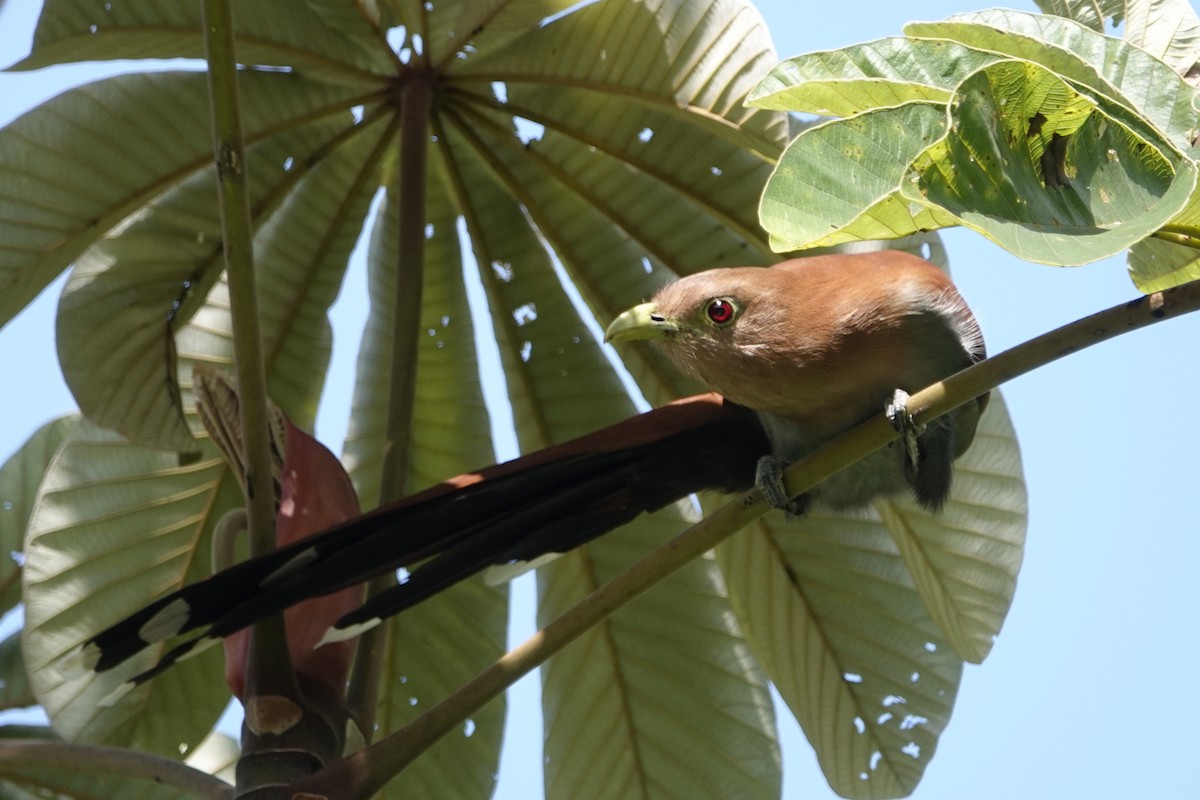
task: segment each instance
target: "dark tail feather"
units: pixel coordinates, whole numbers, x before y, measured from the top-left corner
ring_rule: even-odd
[[[159,600],[93,637],[85,646],[97,672],[110,669],[152,643],[206,627],[201,639],[224,636],[305,599],[333,592],[403,566],[416,565],[406,581],[339,621],[338,628],[399,612],[492,565],[532,559],[547,552],[566,552],[649,511],[703,489],[734,491],[752,487],[757,459],[771,450],[755,414],[712,395],[702,395],[671,404],[578,439],[506,463],[458,477],[265,556],[248,560]],[[165,657],[168,665],[190,648],[185,642]],[[156,674],[165,666],[160,663],[137,680]]]

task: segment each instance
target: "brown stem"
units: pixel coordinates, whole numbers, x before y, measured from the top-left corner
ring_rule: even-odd
[[[392,367],[389,385],[387,418],[380,487],[380,503],[387,504],[403,497],[408,470],[415,394],[424,269],[426,182],[432,94],[432,87],[424,74],[414,73],[409,76],[401,93],[400,152],[400,184],[398,194],[398,260],[393,315]],[[347,693],[347,708],[367,744],[373,739],[375,714],[382,676],[382,665],[387,651],[388,625],[380,625],[360,637]],[[366,593],[368,598],[396,585],[394,574],[385,574],[368,582]]]
[[[385,504],[402,498],[406,478],[415,392],[424,267],[425,195],[432,87],[419,73],[408,80],[401,93],[400,160],[400,182],[398,202],[399,232],[396,292],[393,308],[394,321],[391,374],[388,399],[388,414],[381,476],[380,503]]]

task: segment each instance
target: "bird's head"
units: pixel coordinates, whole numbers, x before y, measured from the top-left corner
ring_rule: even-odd
[[[741,406],[833,428],[857,422],[874,412],[899,387],[913,392],[982,358],[982,340],[973,317],[944,272],[912,254],[886,251],[853,255],[835,254],[786,261],[772,268],[748,267],[713,269],[666,284],[651,300],[619,314],[606,331],[606,341],[655,339],[669,358],[707,386]]]
[[[718,269],[692,275],[666,285],[648,302],[630,308],[615,318],[606,331],[605,341],[630,340],[657,340],[669,356],[711,388],[735,400],[745,370],[760,371],[784,354],[794,354],[799,341],[780,341],[789,331],[781,318],[790,304],[779,295],[787,290],[773,271],[755,267]]]

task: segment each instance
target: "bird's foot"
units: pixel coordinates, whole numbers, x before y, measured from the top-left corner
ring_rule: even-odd
[[[808,507],[808,495],[802,495],[794,499],[790,498],[783,482],[783,473],[787,463],[771,455],[765,455],[759,459],[756,470],[756,484],[771,507],[784,511],[791,516],[802,516]]]
[[[885,414],[894,427],[901,435],[905,447],[908,464],[915,469],[919,462],[918,436],[924,432],[924,426],[918,426],[907,408],[910,395],[902,389],[896,389],[891,400],[885,405]]]

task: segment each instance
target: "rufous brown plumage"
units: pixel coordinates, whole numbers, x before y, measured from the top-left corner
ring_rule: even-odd
[[[975,319],[946,275],[920,258],[899,251],[856,255],[829,255],[789,261],[771,268],[723,268],[693,275],[664,286],[652,300],[622,313],[608,329],[609,340],[655,339],[673,362],[716,392],[673,403],[584,437],[444,482],[409,498],[342,523],[321,534],[235,566],[159,600],[87,641],[81,653],[83,664],[98,670],[110,669],[151,642],[194,631],[200,634],[169,652],[142,680],[170,665],[204,638],[221,637],[307,598],[331,593],[402,566],[408,578],[337,621],[331,639],[344,638],[486,568],[577,547],[641,514],[701,490],[736,491],[758,483],[778,494],[779,469],[882,410],[899,390],[916,391],[983,358],[983,342]],[[809,501],[843,509],[863,506],[880,496],[909,490],[928,508],[937,510],[949,493],[952,461],[970,445],[986,395],[914,434],[909,447],[898,442],[824,482],[788,509],[802,511]]]

